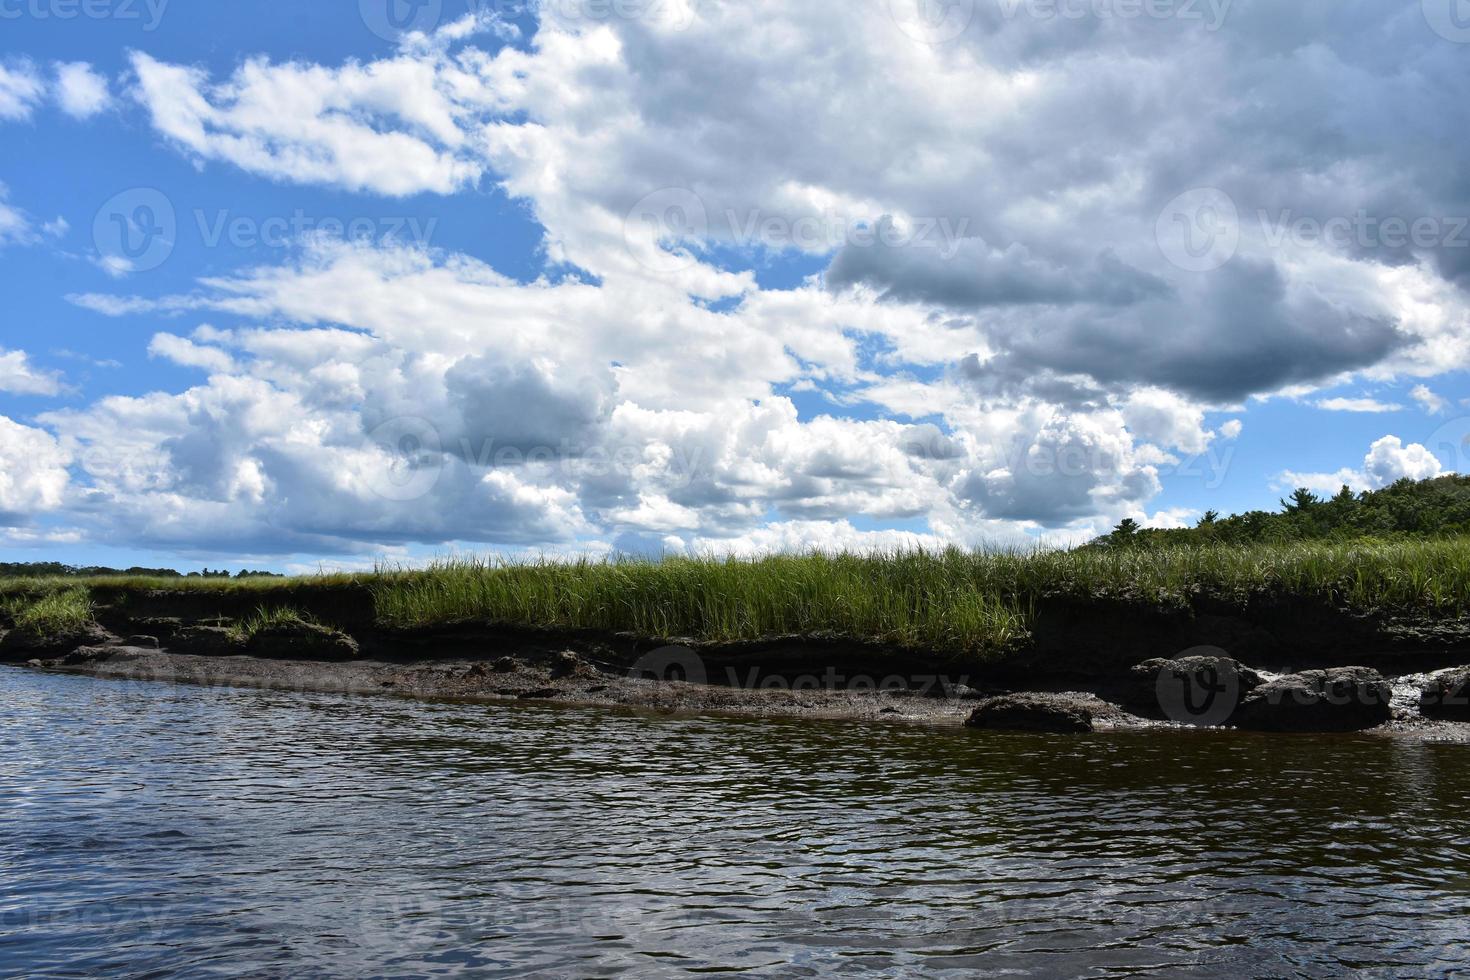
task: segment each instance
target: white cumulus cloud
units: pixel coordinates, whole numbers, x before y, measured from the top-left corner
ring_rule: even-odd
[[[88,119],[106,110],[113,103],[107,80],[87,62],[72,62],[56,64],[56,79],[55,98],[65,113],[77,119]]]
[[[1400,436],[1388,435],[1372,443],[1360,469],[1345,468],[1334,473],[1300,473],[1288,470],[1277,476],[1276,485],[1283,488],[1301,487],[1320,492],[1334,493],[1346,486],[1356,491],[1378,490],[1402,479],[1419,480],[1431,479],[1442,475],[1443,465],[1431,450],[1420,444],[1404,445]]]
[[[0,525],[15,525],[38,513],[54,509],[61,505],[69,478],[67,466],[71,458],[52,436],[41,430],[23,425],[5,416],[0,416]]]
[[[336,68],[299,63],[276,64],[262,58],[250,59],[227,80],[213,83],[202,69],[159,62],[143,52],[132,55],[136,98],[149,110],[155,129],[200,158],[222,160],[251,171],[294,183],[323,183],[398,197],[427,190],[446,194],[475,184],[485,166],[468,149],[469,136],[461,129],[463,114],[437,58],[402,57],[363,65],[352,63]]]
[[[38,369],[31,362],[27,353],[20,350],[7,350],[0,346],[0,391],[13,394],[52,396],[59,394],[64,389],[59,373]]]
[[[19,121],[29,119],[35,107],[44,97],[45,83],[32,63],[24,60],[0,62],[0,120]]]
[[[1414,387],[1410,392],[1411,396],[1422,408],[1428,414],[1440,414],[1448,408],[1448,402],[1428,387],[1422,384]]]

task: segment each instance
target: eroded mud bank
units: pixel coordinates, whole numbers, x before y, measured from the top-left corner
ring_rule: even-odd
[[[251,611],[248,598],[202,592],[98,592],[95,624],[66,636],[0,635],[0,662],[107,677],[268,688],[498,701],[541,700],[674,711],[717,711],[756,715],[928,722],[1062,731],[1179,727],[1180,722],[1233,725],[1248,717],[1265,730],[1373,730],[1460,739],[1470,737],[1470,725],[1450,711],[1425,719],[1418,710],[1420,691],[1460,676],[1446,670],[1470,663],[1470,628],[1461,621],[1365,615],[1281,600],[1224,604],[1201,600],[1185,611],[1117,601],[1048,600],[1035,610],[1033,636],[1007,657],[984,661],[830,637],[789,637],[738,643],[712,643],[475,623],[400,630],[378,625],[365,589],[301,589],[291,602],[317,623],[289,624],[247,636],[237,626]],[[1158,687],[1173,677],[1193,687],[1177,695]],[[990,699],[1017,693],[1047,696],[999,703]],[[1215,710],[1221,697],[1247,713]],[[1335,705],[1332,698],[1367,699],[1373,703]],[[1452,702],[1460,690],[1452,684],[1442,694]]]

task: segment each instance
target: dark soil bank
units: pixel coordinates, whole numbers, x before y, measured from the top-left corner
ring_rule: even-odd
[[[1232,607],[1201,601],[1195,610],[1172,610],[1121,601],[1045,600],[1036,611],[1032,640],[1007,659],[985,664],[837,638],[799,637],[719,644],[472,624],[403,630],[375,626],[371,594],[363,588],[292,589],[289,603],[320,623],[273,626],[245,639],[231,627],[255,611],[259,596],[209,592],[96,590],[98,626],[71,636],[0,635],[0,662],[105,676],[292,689],[499,700],[527,699],[770,715],[960,722],[982,727],[1065,732],[1185,724],[1273,731],[1406,731],[1458,739],[1469,734],[1470,625],[1458,620],[1409,620],[1344,612],[1286,600],[1259,600]]]
[[[1254,596],[1235,601],[1197,595],[1186,609],[1117,597],[1079,597],[1060,595],[1040,599],[1032,614],[1032,636],[1002,663],[989,666],[990,674],[1090,678],[1153,658],[1172,657],[1194,647],[1213,646],[1246,663],[1277,672],[1334,667],[1349,663],[1372,667],[1388,674],[1418,672],[1470,662],[1470,620],[1418,617],[1389,613],[1358,613],[1313,600],[1276,596]],[[371,590],[359,585],[327,586],[308,584],[271,594],[272,605],[287,605],[353,636],[368,656],[398,656],[428,649],[437,654],[482,656],[487,646],[546,643],[590,646],[631,663],[650,650],[677,641],[472,624],[399,631],[379,628]],[[262,597],[248,591],[95,589],[99,622],[117,635],[160,633],[169,636],[183,627],[237,622],[257,611]],[[803,637],[701,647],[712,661],[810,667],[921,664],[924,671],[952,660],[841,639]]]

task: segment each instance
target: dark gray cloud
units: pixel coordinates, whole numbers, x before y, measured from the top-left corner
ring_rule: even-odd
[[[509,363],[493,356],[474,356],[458,361],[444,376],[450,402],[459,412],[457,431],[447,433],[446,449],[474,457],[503,449],[518,454],[576,455],[588,446],[600,442],[599,428],[611,414],[616,386],[609,371],[597,376],[571,372],[549,376],[531,364]]]
[[[1022,392],[1076,406],[1102,394],[1076,379],[1089,378],[1100,385],[1152,384],[1213,402],[1235,401],[1254,393],[1325,379],[1342,372],[1373,365],[1410,341],[1393,322],[1335,306],[1316,296],[1291,297],[1276,266],[1239,259],[1202,280],[1198,291],[1118,309],[1097,307],[995,327],[994,342],[1000,353],[984,362],[974,357],[963,362],[960,373],[991,394]]]
[[[1470,233],[1454,236],[1459,218],[1470,215],[1470,48],[1435,33],[1420,4],[1364,0],[1243,1],[1160,4],[1163,15],[1118,16],[1125,4],[977,3],[970,27],[936,54],[934,64],[953,71],[964,56],[978,66],[968,115],[948,88],[919,100],[908,76],[888,74],[882,86],[865,85],[858,24],[801,12],[791,14],[787,69],[754,71],[750,52],[721,34],[696,32],[674,49],[634,24],[625,30],[633,103],[646,109],[639,131],[620,141],[628,167],[598,166],[596,195],[617,210],[648,191],[626,174],[663,172],[666,185],[698,188],[714,224],[725,211],[778,213],[786,187],[806,184],[924,220],[965,221],[967,238],[900,247],[849,243],[837,250],[825,274],[829,289],[868,285],[889,301],[922,303],[974,314],[1000,351],[988,366],[997,390],[1050,387],[1069,406],[1091,402],[1090,386],[1152,383],[1202,397],[1233,399],[1376,364],[1416,342],[1395,323],[1391,300],[1372,296],[1372,266],[1423,266],[1452,284],[1470,285]],[[1238,206],[1242,253],[1203,284],[1169,264],[1155,240],[1155,221],[1171,198],[1196,187],[1221,187]],[[1336,290],[1270,240],[1279,223],[1354,221],[1350,238],[1323,251],[1360,264],[1358,284]],[[1401,243],[1380,228],[1387,219],[1440,222],[1440,240]],[[685,90],[703,92],[701,123],[692,141],[679,122]],[[987,71],[1026,79],[1019,88],[988,87]],[[802,45],[820,36],[825,59]],[[737,21],[721,3],[707,15]]]
[[[838,251],[826,272],[825,283],[836,291],[859,283],[875,288],[885,299],[936,303],[958,308],[978,308],[1009,305],[1069,305],[1086,302],[1122,306],[1169,293],[1170,287],[1164,280],[1127,265],[1112,251],[1103,251],[1074,269],[1039,258],[1019,242],[998,250],[977,237],[957,241],[927,240],[908,245],[891,244],[880,232],[890,220],[885,218],[873,244],[848,244]]]

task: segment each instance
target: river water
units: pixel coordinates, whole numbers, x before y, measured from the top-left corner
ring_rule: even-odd
[[[0,976],[668,976],[739,971],[771,976],[1441,976],[1470,968],[1470,748],[1367,737],[1263,737],[1218,733],[1073,737],[1015,736],[950,729],[689,717],[547,707],[493,706],[124,683],[0,668]]]

